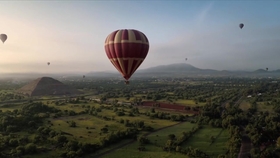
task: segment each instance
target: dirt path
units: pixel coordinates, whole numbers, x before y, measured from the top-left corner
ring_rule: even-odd
[[[114,152],[114,151],[130,144],[134,143],[136,140],[132,140],[126,143],[115,147],[107,151],[94,156],[92,157],[95,158],[99,158],[107,154]],[[185,122],[179,122],[179,123],[172,125],[160,128],[144,135],[145,136],[147,136],[151,134],[167,128],[168,128],[179,125]]]
[[[252,147],[251,141],[249,137],[248,136],[245,131],[245,127],[243,126],[241,126],[242,130],[243,130],[242,133],[242,140],[240,150],[238,156],[238,158],[248,158],[248,156],[251,156],[250,151]]]
[[[241,128],[243,132],[242,133],[242,140],[240,150],[238,156],[238,158],[248,158],[249,155],[250,157],[250,151],[252,147],[250,138],[248,136],[245,131],[245,127],[241,126],[239,127]],[[241,96],[236,102],[234,106],[238,106],[240,104],[237,104],[241,102],[239,101],[242,101],[243,96]]]
[[[249,155],[250,157],[250,151],[252,147],[250,138],[248,136],[245,132],[244,129],[246,127],[241,126],[239,127],[243,130],[242,135],[242,140],[240,150],[238,156],[238,158],[248,158]],[[242,101],[243,97],[242,95],[235,103],[233,106],[239,106],[239,103]],[[225,107],[224,107],[228,101],[226,102],[223,104],[222,103],[222,108],[223,106],[225,111]]]

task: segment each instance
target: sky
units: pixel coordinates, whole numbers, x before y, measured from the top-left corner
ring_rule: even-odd
[[[119,29],[135,29],[144,33],[149,40],[150,48],[146,58],[139,69],[143,69],[155,66],[179,63],[187,63],[199,68],[222,70],[254,70],[267,67],[271,70],[280,69],[280,1],[240,1],[221,1],[163,0],[144,1],[137,0],[133,1],[125,0],[106,0],[78,1],[62,0],[52,1],[35,0],[31,1],[0,1],[0,33],[8,34],[8,39],[4,44],[0,42],[0,73],[35,72],[45,72],[49,73],[72,72],[111,71],[117,71],[108,59],[104,49],[104,43],[107,36],[112,32]],[[239,23],[244,23],[244,29],[239,28]],[[47,62],[52,63],[47,67]]]

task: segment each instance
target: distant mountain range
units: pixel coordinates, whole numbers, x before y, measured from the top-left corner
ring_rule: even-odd
[[[162,65],[145,69],[140,69],[135,72],[131,78],[131,79],[136,78],[166,77],[209,77],[236,77],[280,77],[280,69],[272,71],[267,71],[263,69],[259,69],[254,71],[234,71],[224,70],[204,69],[198,68],[189,64],[183,63],[176,63],[178,64]],[[90,72],[86,74],[76,73],[58,73],[54,74],[34,73],[18,73],[0,74],[0,78],[13,78],[11,79],[20,78],[35,78],[47,76],[59,79],[60,78],[68,77],[75,78],[82,78],[83,74],[87,77],[100,78],[123,78],[116,69],[114,72],[107,71],[101,72]]]
[[[132,78],[147,77],[197,77],[202,76],[200,77],[207,76],[229,76],[250,77],[265,77],[265,76],[269,77],[273,77],[280,76],[280,69],[273,71],[267,71],[263,69],[259,69],[254,71],[235,71],[223,70],[205,69],[201,69],[185,63],[177,63],[179,64],[162,65],[154,67],[149,67],[151,68],[137,70],[134,74]],[[103,71],[105,72],[91,72],[85,75],[89,76],[108,77],[116,77],[117,71],[113,73],[114,72],[109,72]]]

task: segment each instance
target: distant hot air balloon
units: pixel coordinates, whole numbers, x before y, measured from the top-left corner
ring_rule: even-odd
[[[47,62],[48,65],[50,65],[50,62]]]
[[[108,35],[105,41],[105,49],[107,56],[116,69],[120,72],[125,79],[126,84],[130,83],[129,82],[128,80],[142,63],[146,57],[148,53],[149,49],[149,42],[146,36],[141,32],[137,30],[131,29],[124,29],[120,30],[117,30]]]
[[[266,71],[268,71],[268,68],[266,68]]]
[[[4,43],[7,39],[7,35],[5,34],[1,34],[0,37],[1,41]]]
[[[242,23],[240,24],[239,25],[239,26],[241,30],[244,26],[244,24]]]
[[[187,61],[187,58],[184,59]]]
[[[83,75],[83,78],[85,78],[85,75]]]

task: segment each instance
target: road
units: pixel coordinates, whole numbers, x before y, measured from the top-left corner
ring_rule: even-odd
[[[251,141],[247,134],[246,134],[244,130],[242,133],[242,141],[239,154],[238,153],[238,158],[249,158],[247,157],[251,155],[250,153],[251,147],[252,149]],[[244,128],[243,126],[242,128]]]
[[[243,126],[239,126],[242,132],[241,134],[242,136],[242,140],[240,150],[238,156],[238,158],[248,158],[250,155],[250,151],[252,147],[251,141],[249,137],[246,133],[245,131],[245,127]],[[240,102],[243,98],[243,96],[242,96],[235,102],[234,106],[238,106]]]
[[[248,158],[249,155],[250,157],[250,151],[252,147],[250,138],[248,136],[245,131],[245,127],[241,126],[240,127],[242,131],[242,140],[240,150],[238,156],[238,158]],[[234,104],[233,106],[239,106],[239,105],[243,98],[243,96],[241,96]],[[230,101],[227,101],[221,105],[225,111],[225,105]]]

